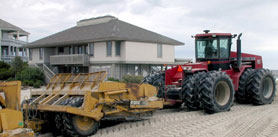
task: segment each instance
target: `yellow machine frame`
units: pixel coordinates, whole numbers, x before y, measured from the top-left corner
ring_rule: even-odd
[[[23,117],[20,106],[20,100],[21,82],[19,81],[14,81],[10,82],[0,82],[0,93],[3,95],[0,95],[0,104],[2,108],[1,110],[0,108],[0,136],[4,136],[2,137],[9,136],[30,136],[30,137],[34,136],[34,132],[30,129],[26,129],[22,127],[24,127]]]
[[[110,82],[103,82],[107,74],[104,70],[100,72],[85,74],[58,74],[53,77],[49,83],[44,91],[35,91],[31,92],[31,97],[35,99],[28,104],[23,105],[24,109],[35,109],[41,112],[61,112],[68,113],[91,118],[97,121],[101,120],[104,116],[117,115],[127,116],[132,115],[136,115],[141,113],[148,112],[152,111],[156,109],[163,108],[163,100],[156,97],[157,91],[155,87],[148,84],[134,84],[130,83]],[[84,97],[84,104],[80,107],[76,107],[66,106],[60,105],[61,102],[70,97],[74,97],[76,96]],[[122,105],[123,102],[128,103],[128,105]]]

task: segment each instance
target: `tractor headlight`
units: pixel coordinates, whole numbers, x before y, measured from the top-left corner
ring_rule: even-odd
[[[192,66],[183,66],[183,70],[191,71],[192,70]]]

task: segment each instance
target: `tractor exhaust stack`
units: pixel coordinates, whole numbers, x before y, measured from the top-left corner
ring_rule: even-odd
[[[240,33],[237,40],[237,66],[236,64],[237,68],[240,68],[241,66],[241,62],[242,64],[241,59],[241,39],[240,39],[242,35],[242,33]]]

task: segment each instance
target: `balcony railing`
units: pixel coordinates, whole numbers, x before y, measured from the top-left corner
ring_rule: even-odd
[[[3,56],[2,55],[1,60],[6,62],[10,62],[17,56]],[[21,58],[24,62],[28,62],[28,57],[26,56],[20,56],[18,57],[22,57]]]
[[[56,55],[50,56],[50,64],[53,65],[79,65],[88,66],[89,64],[89,55],[85,54],[73,54],[69,55]]]
[[[28,43],[20,40],[12,39],[2,39],[1,41],[1,45],[10,46],[20,47],[21,46],[25,44],[26,44]]]

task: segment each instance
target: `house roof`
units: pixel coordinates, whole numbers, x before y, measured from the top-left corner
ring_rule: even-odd
[[[25,45],[25,47],[31,48],[36,47],[48,47],[62,45],[78,44],[83,43],[103,41],[112,40],[124,40],[142,42],[157,43],[173,45],[184,45],[184,43],[178,41],[162,35],[156,33],[139,27],[120,20],[112,16],[105,16],[101,17],[83,20],[77,22],[77,26],[68,29],[49,36]],[[98,21],[92,23],[93,19],[98,19]],[[106,18],[106,20],[103,19]]]
[[[23,36],[28,35],[31,33],[27,32],[24,30],[12,24],[1,19],[0,20],[0,29],[2,30],[14,32],[12,31],[19,31],[19,34]]]

